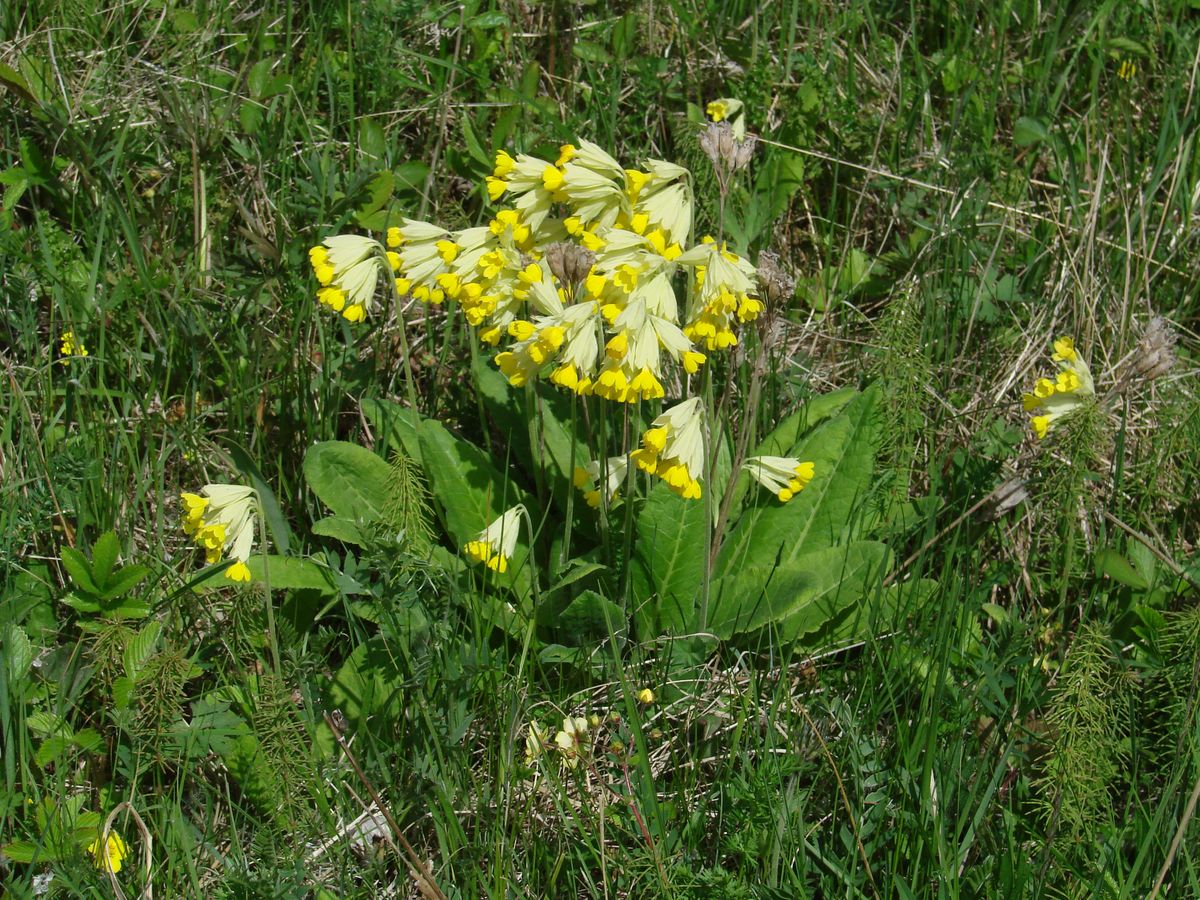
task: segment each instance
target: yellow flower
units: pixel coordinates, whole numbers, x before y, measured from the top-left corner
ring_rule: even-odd
[[[600,507],[601,497],[601,489],[594,486],[603,480],[604,498],[610,504],[619,498],[619,489],[625,480],[628,469],[628,456],[608,457],[606,471],[602,471],[601,461],[593,460],[584,467],[576,467],[573,473],[573,483],[576,488],[582,491],[588,506],[594,509]]]
[[[503,573],[507,571],[509,561],[514,554],[519,533],[520,518],[525,507],[518,505],[505,512],[472,540],[465,544],[464,552],[475,561],[480,562],[496,572]]]
[[[564,765],[569,769],[576,768],[590,741],[588,720],[583,717],[564,717],[562,728],[555,736],[555,744],[562,755]]]
[[[251,573],[246,563],[252,550],[257,522],[258,506],[257,495],[252,488],[227,484],[207,484],[199,494],[185,492],[180,496],[184,512],[182,524],[183,531],[206,551],[206,563],[210,565],[220,562],[223,556],[235,560],[225,571],[225,576],[232,581],[247,582],[251,581]]]
[[[1137,65],[1133,60],[1127,59],[1122,61],[1118,70],[1118,77],[1125,81],[1129,81],[1133,79],[1137,73]]]
[[[82,341],[78,339],[72,331],[64,331],[60,338],[61,343],[60,350],[61,357],[86,357],[89,355],[87,350]],[[64,359],[60,361],[65,364],[68,360]]]
[[[656,698],[654,692],[649,688],[647,687],[642,689],[637,693],[636,697],[639,702],[648,705],[654,703]]]
[[[123,861],[128,856],[128,847],[121,837],[116,832],[110,832],[102,848],[99,835],[88,847],[86,852],[92,856],[93,863],[97,869],[115,874],[121,870]]]
[[[1052,359],[1059,367],[1053,380],[1044,377],[1037,379],[1032,392],[1023,394],[1022,401],[1025,411],[1031,414],[1030,424],[1037,438],[1044,438],[1056,421],[1079,407],[1095,394],[1094,383],[1089,368],[1078,352],[1072,338],[1063,336],[1054,341]]]
[[[548,729],[544,729],[535,722],[530,722],[525,739],[525,762],[527,766],[531,765],[545,752],[549,737]]]
[[[363,321],[369,308],[373,305],[376,286],[384,263],[380,256],[384,251],[382,246],[372,238],[355,235],[332,235],[309,251],[310,263],[321,287],[317,290],[317,298],[321,304],[329,307],[351,322]],[[398,263],[400,258],[398,254],[389,252],[387,258]],[[388,238],[389,244],[397,237],[390,228]]]
[[[630,453],[630,457],[640,469],[665,480],[673,491],[686,499],[699,499],[702,495],[699,479],[703,475],[704,457],[704,412],[700,398],[692,398],[674,406],[655,419],[651,428],[643,436],[643,447]]]
[[[813,462],[802,462],[794,457],[760,456],[747,459],[743,467],[749,474],[775,494],[781,502],[787,502],[804,489],[814,476],[815,471]]]

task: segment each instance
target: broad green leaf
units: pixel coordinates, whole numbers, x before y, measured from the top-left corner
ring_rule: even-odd
[[[387,457],[394,449],[402,449],[405,454],[418,465],[422,464],[421,448],[419,429],[422,418],[419,414],[407,408],[388,400],[374,398],[361,401],[360,408],[370,421],[376,430],[376,447],[381,457]]]
[[[713,606],[710,614],[709,631],[723,639],[772,626],[781,640],[794,641],[821,628],[853,603],[860,600],[871,583],[882,577],[891,560],[890,550],[880,543],[861,541],[838,547],[829,547],[806,553],[776,568],[769,566],[747,567],[720,579],[712,585]]]
[[[550,387],[530,391],[525,388],[513,388],[489,360],[481,356],[472,363],[473,375],[484,405],[502,431],[508,435],[524,470],[532,474],[536,470],[542,472],[557,503],[564,509],[566,495],[572,488],[573,467],[583,467],[590,461],[586,445],[574,439],[571,428],[571,397]],[[536,446],[531,440],[530,416],[535,417]]]
[[[1046,126],[1041,120],[1031,117],[1020,117],[1014,125],[1013,140],[1018,147],[1028,147],[1046,140],[1049,136],[1049,132]]]
[[[305,455],[303,469],[306,480],[314,492],[337,516],[353,520],[375,521],[381,518],[386,500],[389,469],[386,462],[370,450],[348,442],[332,441],[314,444]]]
[[[830,393],[813,396],[799,409],[787,416],[747,454],[748,458],[763,456],[791,456],[799,444],[803,435],[816,426],[841,412],[850,401],[860,393],[854,388],[844,388]],[[742,469],[737,475],[733,498],[730,505],[732,522],[743,505],[747,491],[758,484]]]
[[[592,590],[584,590],[559,614],[557,627],[560,632],[570,636],[569,642],[578,645],[594,644],[607,641],[611,633],[623,640],[626,630],[626,616],[621,607]]]
[[[1125,557],[1117,551],[1109,548],[1097,550],[1094,561],[1096,574],[1101,576],[1106,575],[1118,583],[1129,587],[1136,591],[1146,591],[1149,587],[1149,583]]]
[[[60,556],[63,566],[72,580],[78,588],[88,593],[95,595],[100,593],[99,589],[93,580],[90,563],[83,554],[69,547],[63,547]]]
[[[77,732],[73,738],[73,742],[80,751],[86,753],[95,753],[103,744],[103,739],[99,732],[92,728],[85,728]]]
[[[255,583],[267,583],[272,590],[317,590],[324,594],[336,594],[338,590],[333,573],[310,559],[298,557],[285,557],[274,555],[254,555],[246,562]]]
[[[366,540],[357,522],[338,516],[328,516],[313,523],[312,530],[314,534],[334,538],[345,543],[363,546]]]
[[[544,593],[548,594],[552,593],[601,571],[606,571],[607,567],[599,563],[577,559],[574,559],[568,562],[567,567],[559,576],[558,581]]]
[[[898,629],[909,614],[919,609],[937,590],[938,584],[935,580],[920,578],[876,590],[868,584],[861,603],[852,604],[821,627],[819,631],[805,639],[805,644],[815,649],[829,649],[868,640],[888,634]]]
[[[402,713],[405,703],[405,680],[398,651],[390,648],[382,638],[377,636],[357,646],[337,672],[330,686],[330,702],[344,715],[352,730],[370,727],[386,732]]]
[[[140,672],[156,650],[156,645],[162,629],[161,622],[154,620],[145,624],[142,628],[126,645],[123,657],[126,675],[136,682]]]
[[[43,768],[65,755],[72,746],[73,742],[71,737],[56,735],[46,739],[37,750],[34,758],[37,765]]]
[[[755,485],[747,507],[729,533],[721,549],[714,571],[720,577],[751,567],[769,567],[790,562],[800,555],[837,544],[850,535],[855,506],[870,486],[878,437],[875,412],[879,389],[872,387],[854,399],[843,413],[819,426],[796,450],[795,456],[814,463],[815,476],[803,491],[787,503],[780,503],[765,489]]]
[[[704,503],[679,497],[666,485],[659,482],[650,492],[636,520],[636,538],[633,549],[630,605],[637,624],[637,635],[640,640],[656,637],[663,633],[682,633],[694,627],[701,582],[705,573],[707,538]]]
[[[110,530],[102,534],[95,542],[92,548],[92,557],[91,572],[95,585],[102,590],[106,588],[120,549],[119,541],[115,532]]]

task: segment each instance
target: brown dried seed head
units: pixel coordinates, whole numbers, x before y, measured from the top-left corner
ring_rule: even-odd
[[[550,245],[547,249],[545,257],[552,274],[570,291],[574,290],[587,276],[595,261],[595,254],[580,245],[567,242],[560,242]]]
[[[764,294],[771,305],[783,303],[790,299],[794,293],[796,282],[795,278],[785,271],[780,262],[778,255],[769,251],[763,251],[759,256],[758,262],[757,275]]]
[[[1168,373],[1175,363],[1175,344],[1178,337],[1165,318],[1156,315],[1148,324],[1139,343],[1137,359],[1134,365],[1134,370],[1137,375],[1148,381],[1156,379]]]

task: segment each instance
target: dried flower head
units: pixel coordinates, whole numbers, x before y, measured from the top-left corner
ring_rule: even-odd
[[[1175,345],[1177,336],[1166,319],[1160,316],[1154,316],[1147,325],[1138,346],[1134,364],[1134,373],[1146,381],[1154,380],[1167,374],[1175,363]]]
[[[783,303],[791,299],[795,291],[796,279],[785,270],[780,263],[778,254],[768,251],[764,251],[759,255],[757,271],[758,281],[766,298],[773,303]]]

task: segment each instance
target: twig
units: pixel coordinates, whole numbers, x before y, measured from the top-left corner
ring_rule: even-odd
[[[105,821],[99,837],[99,852],[112,889],[118,900],[125,900],[126,896],[116,878],[115,870],[108,864],[107,845],[116,817],[123,811],[127,811],[134,821],[141,836],[142,852],[142,866],[144,870],[146,883],[139,896],[139,900],[153,900],[152,861],[153,839],[147,826],[130,802],[126,801],[117,805],[109,814]]]
[[[405,861],[423,894],[427,894],[438,900],[448,900],[447,895],[438,887],[426,865],[406,838],[398,824],[351,752],[340,731],[328,712],[325,712],[324,719],[344,754],[375,804],[382,814],[407,857]]]
[[[1165,860],[1150,894],[1147,900],[1156,900],[1159,893],[1180,846],[1184,835],[1194,815],[1198,800],[1200,800],[1200,778],[1198,778],[1194,785],[1186,807],[1177,828]]]

